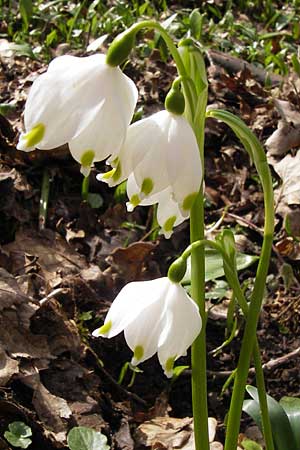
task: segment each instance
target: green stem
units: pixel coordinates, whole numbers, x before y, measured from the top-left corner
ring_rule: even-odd
[[[50,177],[49,172],[47,168],[45,168],[43,172],[42,186],[41,191],[40,203],[39,212],[39,230],[44,230],[45,228],[47,217],[48,203],[49,197],[50,181]]]
[[[208,425],[207,390],[206,369],[206,325],[207,317],[205,309],[205,298],[204,294],[205,280],[205,255],[203,246],[198,248],[194,248],[191,253],[191,294],[193,299],[197,302],[202,320],[202,328],[199,335],[192,345],[192,388],[193,410],[194,424],[195,446],[195,450],[209,450]],[[203,195],[200,192],[192,208],[190,216],[190,230],[191,242],[203,239],[204,233],[204,218]]]
[[[178,73],[182,78],[182,84],[184,85],[184,89],[187,102],[191,108],[192,112],[196,111],[195,110],[195,105],[194,100],[196,97],[194,90],[191,85],[190,80],[180,55],[177,48],[172,39],[163,27],[158,23],[154,21],[149,20],[145,20],[131,26],[127,31],[129,33],[133,31],[137,32],[145,28],[150,29],[154,29],[158,31],[165,42],[173,58],[177,68]]]
[[[205,249],[202,247],[192,249],[191,256],[191,294],[198,306],[202,321],[202,328],[199,335],[192,345],[192,396],[194,425],[195,445],[195,450],[209,450],[208,417],[207,392],[206,355],[206,330],[207,314],[205,308]],[[204,204],[203,183],[201,183],[200,190],[191,210],[190,217],[190,239],[191,243],[199,240],[204,239]],[[205,113],[207,101],[207,90],[204,90],[198,100],[201,104],[197,115],[189,117],[197,140],[202,167],[203,178],[204,180],[204,155]],[[184,87],[186,100],[188,100],[187,83]],[[193,111],[192,104],[189,103],[189,111]],[[198,107],[196,102],[195,109]]]
[[[82,183],[82,188],[81,193],[83,201],[87,201],[89,192],[89,175],[85,177],[84,176]]]
[[[231,450],[236,449],[237,445],[244,394],[250,363],[250,359],[253,351],[256,338],[256,330],[264,294],[272,246],[274,227],[274,204],[272,180],[265,153],[260,143],[257,138],[248,128],[241,119],[226,111],[218,110],[212,110],[207,112],[207,116],[214,117],[219,120],[221,120],[229,125],[244,145],[254,162],[261,181],[264,193],[265,222],[264,225],[264,238],[253,291],[248,312],[240,353],[233,389],[228,417],[226,438],[224,450]]]
[[[204,239],[193,243],[182,253],[181,258],[186,259],[191,254],[192,250],[200,247],[204,248],[206,246],[210,247],[218,251],[222,255],[224,267],[227,279],[242,310],[246,319],[247,317],[249,308],[237,276],[237,272],[231,267],[231,262],[220,243]],[[254,344],[253,353],[255,368],[260,407],[262,418],[262,427],[266,446],[266,450],[274,450],[274,446],[273,441],[271,425],[268,410],[264,378],[258,341],[256,335]]]
[[[262,426],[265,443],[266,450],[274,450],[274,446],[270,418],[268,407],[266,392],[262,363],[260,355],[259,346],[257,338],[254,345],[253,357],[255,366],[256,382],[258,391],[260,408],[262,419]]]

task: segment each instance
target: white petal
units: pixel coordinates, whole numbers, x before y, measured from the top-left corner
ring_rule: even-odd
[[[159,361],[164,369],[167,376],[171,376],[173,371],[167,368],[168,362],[171,358],[175,360],[181,356],[185,355],[188,348],[189,348],[200,332],[202,323],[198,307],[194,301],[189,297],[183,287],[179,284],[170,282],[167,299],[166,318],[166,326],[161,336],[158,352]]]
[[[173,232],[173,228],[183,222],[187,218],[182,215],[179,207],[177,203],[173,200],[172,195],[171,188],[167,188],[167,189],[161,192],[158,197],[157,221],[161,227],[161,232],[167,239],[170,238]]]
[[[166,305],[164,293],[162,289],[161,296],[156,301],[146,308],[143,311],[138,317],[125,328],[125,338],[128,345],[134,353],[132,360],[132,364],[135,365],[144,361],[152,356],[157,352],[160,335],[164,325],[165,315],[165,309]],[[134,351],[137,349],[139,354]]]
[[[165,235],[166,239],[171,237],[173,230],[173,228],[183,222],[187,218],[182,215],[180,209],[177,203],[173,199],[171,188],[168,187],[162,191],[145,198],[140,201],[139,205],[144,206],[154,205],[154,204],[158,203],[157,216],[157,220],[161,228],[161,233]],[[136,182],[133,174],[131,174],[128,179],[127,184],[127,192],[128,198],[132,198],[134,195],[138,195],[139,189]],[[127,205],[129,211],[133,209],[132,205],[129,201]]]
[[[141,198],[154,194],[165,188],[168,184],[168,175],[165,160],[165,147],[167,143],[167,135],[163,131],[165,123],[168,118],[162,111],[151,116],[146,119],[137,122],[130,126],[128,130],[127,135],[122,152],[126,158],[131,159],[131,165],[137,185],[139,188],[139,194]],[[149,180],[150,189],[144,189],[144,184],[145,180]]]
[[[92,118],[84,122],[69,144],[71,153],[80,162],[80,155],[89,148],[95,152],[95,161],[101,161],[111,155],[115,158],[119,153],[124,141],[128,127],[132,118],[137,99],[137,90],[133,82],[117,68],[111,68],[107,66],[106,70],[102,72],[101,83],[101,90],[95,86],[94,92],[99,91],[99,98],[102,99],[92,114],[87,115],[87,119]]]
[[[37,148],[46,149],[53,148],[77,138],[77,142],[72,144],[72,150],[76,156],[87,150],[94,150],[97,161],[114,152],[118,152],[124,140],[127,128],[131,120],[137,99],[137,91],[134,83],[117,68],[110,67],[105,62],[105,55],[97,55],[81,58],[67,55],[54,59],[50,64],[47,72],[39,77],[33,84],[28,97],[25,108],[25,127],[27,132],[39,123],[43,124],[46,128],[44,136]]]
[[[197,194],[200,188],[202,177],[202,169],[199,151],[195,135],[190,125],[184,117],[172,115],[172,119],[169,130],[169,143],[168,152],[166,156],[167,160],[167,164],[170,182],[175,199],[180,206],[183,214],[187,216],[190,208],[185,211],[184,205],[185,201],[189,196]]]
[[[97,336],[101,335],[110,338],[115,336],[125,329],[131,323],[148,307],[161,298],[162,292],[165,292],[168,285],[168,277],[147,281],[133,282],[126,285],[120,292],[112,304],[104,322],[105,332],[101,333],[101,328],[94,331],[92,335]]]

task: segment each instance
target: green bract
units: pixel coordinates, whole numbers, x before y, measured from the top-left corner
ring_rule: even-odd
[[[135,44],[135,40],[136,32],[135,30],[127,30],[117,36],[112,43],[109,48],[106,57],[106,63],[110,66],[115,67],[121,65],[125,61]]]

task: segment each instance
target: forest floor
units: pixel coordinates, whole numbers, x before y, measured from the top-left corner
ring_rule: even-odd
[[[177,227],[170,240],[151,233],[153,208],[139,207],[131,214],[126,211],[124,194],[112,190],[95,179],[103,164],[97,163],[91,174],[90,192],[95,194],[92,206],[81,199],[81,176],[78,164],[70,157],[67,147],[52,151],[21,152],[16,149],[26,97],[33,80],[46,69],[47,63],[0,50],[0,82],[1,104],[13,103],[15,108],[0,116],[0,354],[0,449],[11,449],[3,435],[10,423],[17,420],[25,422],[33,431],[31,450],[65,448],[67,431],[74,426],[85,426],[100,430],[107,436],[112,449],[191,449],[191,406],[190,369],[186,370],[173,382],[165,378],[155,356],[141,365],[142,373],[137,373],[133,384],[129,386],[132,373],[128,370],[122,382],[118,383],[123,366],[131,357],[122,334],[111,340],[92,338],[91,332],[102,323],[112,301],[123,286],[130,281],[152,279],[165,275],[169,264],[188,245],[189,227],[188,221]],[[242,118],[265,145],[276,192],[276,229],[264,304],[257,333],[261,349],[268,393],[278,400],[284,396],[300,397],[300,330],[299,326],[300,306],[300,161],[297,152],[300,142],[299,76],[291,70],[285,75],[268,76],[263,68],[257,73],[255,66],[216,51],[207,51],[205,56],[209,83],[209,103],[230,111]],[[258,177],[247,154],[227,127],[210,119],[206,123],[205,171],[206,223],[208,227],[218,224],[210,234],[211,238],[224,227],[234,230],[238,251],[243,255],[250,255],[251,264],[246,264],[240,272],[240,278],[251,293],[256,266],[256,256],[260,254],[264,214],[263,197]],[[214,351],[225,341],[227,308],[231,293],[216,266],[207,283],[209,317],[207,328],[208,399],[210,416],[218,421],[216,441],[223,441],[225,415],[229,405],[231,387],[221,389],[238,361],[243,322],[237,311],[237,331],[233,341],[219,351]],[[162,61],[156,49],[147,59],[131,59],[124,70],[136,83],[140,93],[139,102],[145,116],[160,109],[176,71],[172,63]],[[42,180],[50,175],[50,192],[46,223],[39,216]],[[245,414],[241,427],[242,431],[251,434],[252,424]],[[251,368],[248,383],[255,383],[255,373]],[[189,356],[178,361],[180,365],[189,365]],[[71,49],[68,53],[79,54]]]

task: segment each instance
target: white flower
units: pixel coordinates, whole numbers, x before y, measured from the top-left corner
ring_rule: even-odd
[[[171,377],[173,373],[173,365],[175,360],[186,354],[187,349],[197,337],[201,329],[201,319],[197,305],[188,295],[180,284],[170,281],[168,276],[154,280],[129,283],[122,289],[114,301],[107,315],[103,326],[93,332],[93,335],[111,338],[124,331],[127,344],[133,352],[132,364],[136,365],[151,357],[156,353],[167,377]]]
[[[199,151],[195,135],[188,121],[182,116],[173,114],[167,111],[161,111],[131,125],[128,130],[126,139],[117,159],[111,162],[114,168],[110,173],[99,175],[98,179],[108,182],[111,186],[119,183],[133,174],[135,181],[135,190],[131,189],[129,200],[133,208],[146,199],[167,189],[171,194],[171,199],[178,204],[182,217],[188,217],[193,203],[200,188],[202,177],[202,168]]]
[[[181,212],[177,203],[173,200],[171,188],[167,186],[167,188],[160,192],[151,196],[147,197],[140,202],[140,206],[147,206],[152,205],[158,203],[157,214],[157,221],[161,228],[160,234],[164,234],[167,239],[171,237],[174,227],[186,220],[186,217],[182,216]],[[129,177],[127,183],[127,192],[128,198],[132,198],[137,189],[137,184],[134,177],[133,172]],[[128,202],[127,207],[128,211],[132,211],[133,209],[132,203]]]
[[[21,135],[17,148],[21,150],[29,151],[36,148],[48,150],[68,143],[73,157],[82,164],[83,171],[87,172],[94,161],[100,161],[112,154],[114,159],[118,154],[124,141],[128,127],[131,121],[137,100],[137,90],[133,82],[117,67],[112,67],[106,64],[104,55],[98,54],[86,57],[77,57],[66,55],[54,59],[50,64],[46,73],[38,77],[33,83],[25,107],[24,119],[26,132]]]

